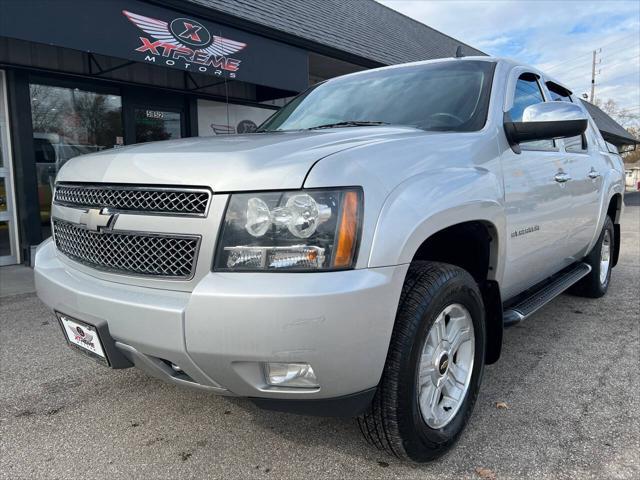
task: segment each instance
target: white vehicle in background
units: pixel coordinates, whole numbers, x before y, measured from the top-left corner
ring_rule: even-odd
[[[33,140],[37,180],[38,180],[38,189],[39,203],[42,207],[40,212],[43,221],[48,222],[50,211],[47,206],[51,206],[52,195],[55,177],[59,169],[70,159],[77,156],[99,151],[103,148],[96,145],[73,144],[69,139],[62,135],[56,133],[34,132]]]
[[[637,164],[637,166],[629,166],[625,171],[625,182],[626,190],[633,192],[640,191],[640,163]]]
[[[624,171],[620,156],[610,152],[585,108],[566,87],[536,69],[507,60],[479,57],[428,61],[359,72],[317,84],[284,106],[254,133],[149,143],[78,157],[67,162],[57,176],[52,207],[53,238],[39,245],[34,272],[39,296],[55,313],[70,346],[114,368],[136,367],[172,383],[223,395],[247,397],[261,407],[310,414],[356,417],[367,441],[391,454],[420,462],[436,459],[453,446],[469,420],[480,389],[484,366],[499,360],[504,327],[522,321],[565,290],[594,299],[606,294],[619,251]],[[585,366],[598,361],[585,351]]]

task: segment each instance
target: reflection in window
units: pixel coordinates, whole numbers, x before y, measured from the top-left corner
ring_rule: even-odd
[[[565,150],[568,152],[584,152],[586,149],[586,138],[584,134],[582,135],[566,138],[564,140]]]
[[[181,138],[181,114],[178,112],[144,109],[135,108],[135,143],[166,140]]]
[[[578,136],[570,137],[564,139],[565,150],[569,152],[585,152],[587,144],[586,137],[584,134]],[[553,101],[561,101],[573,103],[569,92],[563,89],[551,82],[546,83]]]
[[[50,236],[50,208],[53,184],[58,171],[66,161],[76,156],[109,148],[122,143],[123,134],[120,96],[100,94],[83,90],[35,84],[30,85],[34,150],[43,238]]]
[[[439,62],[396,69],[370,71],[335,79],[316,85],[291,101],[260,127],[260,131],[274,131],[307,129],[329,124],[354,121],[366,121],[383,122],[395,125],[403,125],[437,131],[472,131],[481,129],[485,125],[494,64],[482,61],[465,61],[461,62]]]
[[[537,79],[535,75],[531,74],[522,74],[519,78],[516,85],[516,89],[514,99],[513,106],[510,113],[513,122],[521,122],[523,117],[524,110],[529,106],[544,102],[544,98]],[[536,141],[522,142],[521,146],[528,149],[549,149],[554,148],[555,144],[553,140],[538,140]]]
[[[569,95],[560,93],[550,88],[549,90],[551,97],[552,101],[563,101],[572,103],[572,101]]]
[[[6,177],[0,177],[0,213],[2,213],[7,212],[8,208],[8,203],[7,194],[8,194],[6,186]]]
[[[544,102],[544,99],[536,78],[532,75],[524,74],[517,81],[513,107],[510,113],[513,121],[516,122],[521,122],[523,117],[523,113],[526,107],[536,104]]]
[[[199,99],[197,101],[198,123],[198,134],[201,136],[206,136],[230,134],[242,134],[255,132],[257,126],[261,124],[273,114],[275,110],[250,106],[225,103]]]
[[[7,256],[11,255],[11,251],[10,232],[9,225],[7,221],[0,221],[0,257]]]

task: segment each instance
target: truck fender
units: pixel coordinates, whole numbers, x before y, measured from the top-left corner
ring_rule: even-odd
[[[503,332],[503,316],[500,283],[504,271],[506,222],[503,202],[502,183],[497,175],[485,169],[475,168],[447,168],[414,176],[401,184],[390,193],[384,202],[376,227],[369,260],[370,267],[410,263],[421,245],[432,235],[448,227],[465,222],[478,221],[488,224],[492,239],[490,248],[489,269],[486,281],[479,283],[485,305],[487,333],[487,354],[485,360],[487,364],[495,363],[500,356]]]
[[[499,282],[502,277],[505,245],[503,241],[506,230],[502,183],[498,176],[489,170],[475,167],[471,168],[445,168],[416,175],[401,183],[388,194],[378,217],[368,263],[369,267],[404,264],[410,263],[421,244],[433,234],[450,226],[469,221],[482,221],[491,224],[495,229],[497,237],[492,248],[492,279]]]

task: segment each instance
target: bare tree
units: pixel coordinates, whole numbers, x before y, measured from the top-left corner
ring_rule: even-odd
[[[640,113],[636,112],[636,109],[621,108],[614,99],[609,99],[603,102],[597,98],[595,104],[597,106],[615,120],[621,125],[626,128],[640,126]]]
[[[66,113],[67,107],[65,104],[65,99],[59,95],[52,94],[51,87],[35,84],[30,85],[31,103],[31,110],[33,131],[43,133],[62,133],[58,127],[61,123],[61,119]]]
[[[603,101],[596,99],[595,105],[597,106],[611,117],[628,131],[635,139],[640,139],[640,113],[635,109],[630,109],[620,108],[613,98]],[[635,150],[625,152],[621,153],[625,163],[634,163],[640,160],[640,150],[637,146]]]

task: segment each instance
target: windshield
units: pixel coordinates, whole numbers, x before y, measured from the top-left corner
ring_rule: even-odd
[[[435,63],[372,71],[335,79],[316,85],[294,99],[264,123],[257,131],[279,131],[309,129],[331,126],[356,126],[376,124],[388,124],[410,126],[427,130],[452,131],[470,131],[482,129],[486,120],[491,85],[495,63],[483,61],[448,61]]]

